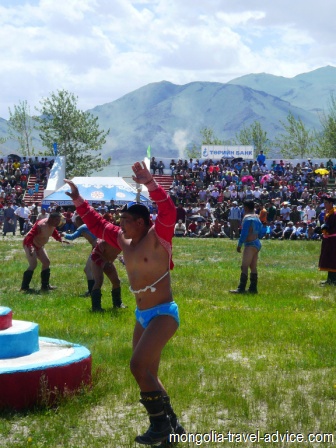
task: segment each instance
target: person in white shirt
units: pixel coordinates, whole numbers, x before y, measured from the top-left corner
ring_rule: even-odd
[[[28,207],[27,208],[24,201],[22,201],[20,206],[15,210],[15,215],[17,215],[19,220],[19,224],[20,230],[21,235],[23,235],[24,229],[24,225],[26,220],[30,218],[31,214],[31,212]]]
[[[175,226],[174,231],[174,236],[177,237],[182,237],[186,236],[186,227],[182,220],[180,219],[179,219]]]
[[[309,205],[307,205],[304,210],[304,221],[307,222],[311,222],[312,218],[316,218],[316,213],[315,209],[314,209]]]

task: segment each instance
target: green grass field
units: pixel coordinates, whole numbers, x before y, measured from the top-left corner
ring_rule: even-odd
[[[237,286],[240,272],[241,255],[235,252],[236,243],[229,240],[206,240],[178,239],[174,241],[175,268],[172,273],[173,292],[180,309],[181,323],[180,329],[164,351],[161,366],[161,377],[171,396],[174,407],[189,433],[205,434],[210,432],[243,434],[260,433],[302,434],[315,433],[321,443],[295,442],[287,444],[283,442],[250,441],[202,442],[179,443],[180,447],[204,446],[208,447],[325,446],[336,446],[335,414],[336,394],[336,357],[335,288],[318,286],[327,276],[317,270],[320,242],[264,241],[259,261],[259,295],[231,295],[228,290]],[[22,413],[2,412],[0,416],[0,447],[135,447],[134,437],[148,428],[147,418],[139,400],[139,391],[129,371],[132,332],[134,323],[134,298],[129,291],[125,268],[117,261],[117,268],[122,280],[123,302],[129,306],[126,310],[111,310],[110,284],[105,280],[103,291],[103,305],[108,311],[100,315],[90,313],[90,300],[80,296],[86,289],[83,268],[90,246],[84,241],[77,241],[68,247],[52,241],[46,246],[51,262],[51,284],[57,285],[58,289],[46,295],[27,295],[19,292],[23,272],[27,266],[20,240],[9,237],[0,242],[1,265],[0,304],[13,309],[14,319],[35,321],[40,325],[40,335],[82,344],[91,351],[93,360],[93,388],[70,398],[65,398],[54,408],[45,407]],[[33,278],[32,286],[38,288],[40,265]],[[323,441],[323,434],[334,434],[334,443]]]

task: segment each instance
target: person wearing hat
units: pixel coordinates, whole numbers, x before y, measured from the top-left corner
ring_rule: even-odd
[[[152,445],[168,440],[170,433],[184,434],[185,432],[172,408],[168,394],[158,377],[158,372],[162,350],[178,329],[179,323],[178,308],[172,297],[170,271],[173,267],[172,256],[172,241],[176,219],[176,211],[174,203],[162,187],[158,185],[144,163],[137,162],[132,166],[134,182],[147,186],[151,200],[157,202],[158,214],[154,224],[150,220],[150,213],[145,205],[138,203],[126,204],[121,210],[120,227],[108,222],[93,209],[89,205],[79,194],[78,189],[72,181],[65,179],[72,191],[66,193],[72,198],[78,213],[91,231],[99,238],[103,238],[107,243],[123,251],[124,261],[130,284],[130,291],[136,296],[136,322],[133,334],[133,353],[130,363],[131,371],[140,389],[141,402],[149,414],[150,425],[147,431],[135,439],[138,443]]]
[[[322,239],[320,256],[319,261],[319,270],[328,272],[327,280],[321,283],[321,285],[336,285],[336,256],[335,258],[336,250],[336,209],[334,206],[335,202],[335,198],[326,195],[322,197],[324,202],[325,212],[324,223],[321,227],[322,233]]]

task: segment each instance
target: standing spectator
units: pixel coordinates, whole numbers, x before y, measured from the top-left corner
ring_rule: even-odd
[[[242,214],[241,210],[238,206],[238,202],[234,201],[233,200],[228,217],[229,222],[230,226],[230,239],[237,238],[239,238],[239,229],[241,222]]]
[[[290,220],[295,224],[301,221],[301,214],[298,210],[296,205],[293,205],[290,214]]]
[[[262,205],[260,209],[259,216],[260,221],[263,223],[267,223],[267,211],[264,205]]]
[[[31,214],[31,213],[28,207],[26,207],[26,205],[24,201],[22,201],[20,206],[15,210],[15,215],[18,217],[19,221],[20,234],[22,235],[24,234],[23,229],[25,221],[30,218]]]
[[[259,166],[261,166],[265,164],[266,158],[262,150],[261,150],[258,155],[257,158],[257,164],[258,162]]]
[[[286,201],[282,203],[282,207],[280,209],[280,216],[282,220],[284,225],[290,220],[290,214],[291,210],[289,206],[288,205],[288,201],[287,203]]]
[[[152,174],[155,175],[156,173],[157,167],[158,169],[157,163],[155,159],[155,157],[152,157],[152,158],[150,162],[150,169],[152,170]]]
[[[310,222],[311,222],[313,218],[316,218],[316,212],[314,208],[312,208],[310,204],[309,204],[305,207],[304,212],[303,220],[309,223]]]
[[[208,209],[210,208],[207,208],[205,203],[203,202],[201,202],[200,205],[200,207],[198,211],[199,215],[206,219],[207,220],[211,218],[211,210]]]
[[[65,218],[65,222],[64,229],[62,229],[64,232],[71,233],[75,230],[75,226],[72,219],[73,215],[73,213],[70,207],[68,207],[67,211],[63,213],[63,217]]]
[[[36,182],[34,188],[34,192],[35,196],[37,196],[39,192],[39,188],[40,186],[38,182]]]
[[[183,223],[185,223],[186,217],[186,210],[184,208],[182,203],[180,202],[176,208],[176,223],[180,220],[182,220]]]
[[[3,233],[3,237],[4,235],[5,237],[8,232],[12,232],[15,237],[16,227],[16,220],[15,209],[12,202],[10,201],[9,200],[7,207],[4,208],[4,218]]]
[[[237,252],[241,254],[241,248],[244,243],[244,249],[242,259],[240,281],[236,290],[230,290],[231,293],[240,294],[245,293],[245,289],[248,281],[248,271],[250,268],[250,280],[249,293],[257,293],[258,274],[257,270],[258,254],[261,248],[260,238],[262,238],[262,224],[259,219],[258,215],[254,213],[254,201],[246,201],[243,203],[244,209],[244,215],[241,234],[237,246]]]
[[[326,195],[323,198],[325,208],[325,212],[324,223],[321,227],[322,231],[322,238],[321,251],[319,261],[319,270],[328,272],[327,280],[321,283],[323,285],[336,285],[336,213],[336,209],[334,206],[335,200],[336,199],[330,196]]]

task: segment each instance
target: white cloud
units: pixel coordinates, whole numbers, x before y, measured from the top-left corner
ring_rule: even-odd
[[[251,73],[265,72],[290,77],[328,64],[335,65],[334,20],[336,5],[330,0],[287,0],[268,2],[260,0],[207,0],[130,0],[72,0],[65,2],[55,2],[48,0],[6,0],[0,7],[0,40],[2,101],[0,107],[0,117],[8,118],[8,107],[13,107],[20,100],[27,100],[32,109],[43,98],[53,91],[64,88],[79,96],[79,106],[84,109],[115,100],[125,94],[151,82],[165,80],[180,84],[198,80],[225,82],[236,77]]]

